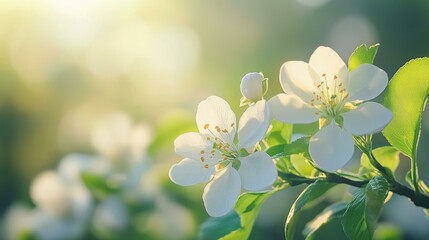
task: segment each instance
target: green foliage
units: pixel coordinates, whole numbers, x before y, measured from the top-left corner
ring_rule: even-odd
[[[18,240],[37,240],[37,238],[34,233],[30,232],[32,231],[25,230],[23,231],[22,231],[18,234],[17,239]]]
[[[373,153],[379,163],[384,167],[390,170],[393,177],[393,174],[396,170],[399,164],[399,151],[394,148],[390,146],[385,146],[373,150]],[[374,166],[372,166],[366,154],[362,154],[361,159],[361,166],[367,169],[376,170]],[[374,176],[375,173],[371,174]]]
[[[290,161],[293,167],[297,172],[298,175],[307,176],[307,177],[312,176],[316,170],[309,162],[309,160],[302,155],[304,154],[295,154],[290,157]]]
[[[231,211],[231,212],[223,216],[219,217],[212,217],[205,221],[200,227],[199,234],[198,238],[204,240],[213,240],[218,239],[222,237],[239,228],[240,228],[240,217],[235,211]]]
[[[365,240],[366,239],[371,240],[376,227],[377,221],[388,193],[388,184],[386,180],[380,176],[376,176],[370,180],[370,181],[365,187],[358,190],[353,194],[353,199],[348,205],[346,212],[344,214],[342,222],[343,228],[347,236],[351,239]]]
[[[292,173],[300,175],[304,172],[312,171],[311,167],[308,166],[308,162],[310,158],[308,150],[309,137],[303,137],[291,143],[287,143],[276,145],[267,149],[266,151],[275,161],[278,171],[289,173]],[[296,157],[295,161],[290,161]],[[306,162],[298,162],[301,160]],[[293,157],[290,155],[295,155]]]
[[[215,218],[210,218],[200,226],[199,239],[209,240],[214,239],[222,239],[226,240],[241,239],[247,239],[251,232],[260,207],[265,200],[280,189],[275,189],[268,192],[249,193],[245,193],[240,196],[236,204],[234,211],[224,216]]]
[[[91,192],[94,196],[101,197],[102,197],[114,194],[119,192],[120,190],[119,186],[111,186],[108,182],[106,177],[98,175],[88,172],[82,172],[81,174],[81,178],[85,185]]]
[[[251,232],[255,220],[259,211],[259,209],[263,202],[274,193],[280,189],[275,189],[269,192],[249,193],[245,193],[241,195],[237,202],[235,209],[239,215],[241,220],[241,226],[234,231],[222,238],[224,240],[247,239]]]
[[[314,218],[311,222],[307,223],[307,224],[303,232],[303,233],[306,237],[306,240],[311,240],[316,238],[317,236],[318,230],[319,230],[324,226],[336,219],[341,219],[347,207],[347,203],[343,202],[339,202],[328,207],[320,214]]]
[[[360,65],[365,63],[372,64],[375,58],[379,45],[380,44],[371,45],[373,46],[368,47],[364,44],[356,48],[349,58],[348,64],[349,70],[349,71],[353,71],[355,69]]]
[[[297,221],[301,212],[304,208],[304,207],[318,199],[323,195],[331,188],[336,185],[334,184],[320,181],[316,181],[308,186],[299,196],[294,203],[291,208],[288,215],[285,226],[285,235],[286,239],[294,239],[295,227]]]
[[[393,112],[393,119],[389,125],[382,132],[390,144],[406,155],[411,158],[411,168],[409,176],[407,176],[407,181],[418,193],[420,190],[417,165],[417,151],[421,130],[421,126],[422,114],[425,108],[429,92],[429,58],[418,58],[410,61],[400,68],[393,77],[388,85],[384,101],[385,105]]]
[[[291,143],[280,144],[269,148],[266,150],[267,154],[271,156],[272,158],[276,158],[288,156],[295,154],[304,154],[304,156],[309,158],[308,146],[310,138],[311,137],[303,137]]]
[[[400,230],[392,224],[379,224],[379,225],[375,231],[373,239],[376,240],[400,240],[404,239]]]
[[[271,124],[271,128],[270,129],[266,135],[265,139],[267,143],[269,146],[273,146],[281,144],[286,144],[290,143],[291,138],[293,129],[293,125],[291,124],[282,123],[282,122],[275,120],[273,120]]]
[[[416,158],[418,142],[420,134],[421,126],[422,113],[425,107],[426,101],[429,93],[428,89],[429,85],[429,58],[421,58],[412,60],[399,69],[389,82],[384,100],[385,106],[393,112],[393,119],[389,125],[382,131],[384,135],[390,143],[393,146],[406,155],[415,160]]]

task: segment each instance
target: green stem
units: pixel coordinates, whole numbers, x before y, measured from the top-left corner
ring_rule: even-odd
[[[411,179],[413,186],[413,187],[417,194],[420,194],[420,191],[418,182],[419,180],[418,171],[416,157],[412,157],[411,160],[411,170],[410,168]]]
[[[396,181],[392,173],[380,164],[375,157],[371,149],[367,151],[365,151],[365,153],[367,156],[371,164],[383,175],[389,183],[396,182]]]
[[[325,173],[324,176],[313,178],[308,178],[288,173],[278,172],[279,176],[284,180],[288,182],[290,186],[294,186],[302,184],[309,184],[313,183],[318,180],[332,183],[345,184],[356,187],[362,187],[368,183],[368,180],[357,181],[349,179],[334,173]],[[389,190],[399,195],[407,197],[417,206],[429,209],[429,196],[418,194],[411,189],[395,181],[389,183]]]
[[[371,135],[368,135],[364,136],[356,136],[354,137],[356,145],[368,158],[372,166],[374,166],[389,183],[393,182],[397,182],[396,181],[392,172],[388,169],[382,166],[376,159],[372,151],[372,137]]]
[[[317,180],[319,180],[334,183],[346,184],[351,186],[360,187],[361,187],[370,182],[366,180],[362,181],[357,181],[346,178],[341,176],[334,173],[325,173],[325,177],[308,178],[289,173],[279,172],[278,171],[279,176],[286,181],[292,186],[299,185],[305,183],[309,184],[313,183]]]

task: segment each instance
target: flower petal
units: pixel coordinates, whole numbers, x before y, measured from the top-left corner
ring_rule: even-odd
[[[328,47],[321,46],[315,50],[310,58],[309,65],[314,69],[318,76],[322,81],[326,81],[328,86],[333,90],[337,83],[343,83],[343,85],[347,86],[348,76],[348,69],[344,62],[338,54],[332,49]],[[336,76],[337,78],[333,77]]]
[[[300,61],[288,61],[281,66],[280,73],[280,82],[283,89],[285,93],[295,95],[302,99],[302,100],[306,102],[310,102],[314,98],[313,93],[316,89],[314,83],[317,82],[317,79],[313,79],[313,76],[317,75],[311,67],[307,63]]]
[[[250,148],[252,147],[265,136],[270,123],[269,108],[267,102],[264,100],[260,100],[253,105],[249,106],[249,108],[244,112],[239,121],[238,136],[238,146],[241,150],[241,148]]]
[[[343,166],[349,161],[353,154],[354,150],[354,144],[353,139],[351,134],[337,126],[333,120],[329,125],[321,129],[310,139],[309,150],[310,154],[312,158],[321,169],[331,172],[335,171],[339,169]]]
[[[379,132],[391,121],[393,116],[390,110],[389,110],[382,105],[374,102],[365,102],[357,107],[357,108],[346,113],[342,114],[344,121],[344,128],[350,132],[355,135],[364,135]]]
[[[215,172],[214,166],[210,166],[207,168],[205,168],[204,165],[199,162],[188,158],[186,158],[178,163],[173,165],[170,169],[169,174],[170,179],[176,184],[184,186],[188,186],[209,181],[211,177]]]
[[[200,133],[212,134],[228,143],[233,143],[235,135],[236,129],[236,118],[234,113],[231,109],[228,103],[223,99],[219,97],[215,96],[210,96],[205,100],[201,102],[198,106],[196,117],[197,124],[199,129]]]
[[[224,215],[233,209],[238,198],[241,190],[241,182],[240,177],[238,173],[232,166],[228,166],[216,174],[213,180],[205,187],[203,195],[203,199],[205,207],[209,215],[213,217],[219,217]]]
[[[208,152],[212,149],[212,142],[209,140],[207,140],[207,136],[203,134],[193,132],[189,132],[181,135],[175,139],[174,144],[175,148],[175,152],[181,156],[186,158],[190,158],[196,160],[200,159],[201,155],[201,151]]]
[[[240,175],[241,179],[241,183],[243,188],[250,191],[257,191],[262,189],[273,184],[277,177],[277,170],[273,161],[270,156],[266,153],[262,151],[258,151],[246,157],[240,158],[241,165],[238,171]]]
[[[297,96],[285,94],[278,94],[269,100],[268,102],[270,109],[270,114],[272,118],[283,122],[292,124],[299,123],[311,123],[317,121],[319,116],[315,114],[319,111],[310,105],[304,102],[299,98]]]
[[[373,65],[369,64],[362,64],[357,68],[350,73],[350,77],[348,89],[349,89],[349,101],[362,100],[360,101],[370,100],[376,97],[386,88],[388,81],[388,77],[386,72],[379,68]]]

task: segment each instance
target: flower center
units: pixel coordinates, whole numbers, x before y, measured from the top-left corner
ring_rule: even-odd
[[[346,101],[349,95],[346,89],[343,85],[343,83],[339,81],[337,75],[334,75],[332,80],[329,82],[325,73],[321,75],[320,82],[318,83],[316,91],[313,92],[313,98],[310,102],[311,105],[317,109],[316,115],[320,115],[321,118],[333,119],[343,112]]]
[[[235,162],[238,161],[239,152],[237,146],[232,142],[234,138],[231,134],[235,124],[231,123],[227,128],[222,128],[219,126],[212,126],[208,123],[204,124],[204,128],[207,132],[206,140],[212,142],[212,147],[209,151],[201,150],[200,153],[200,161],[204,163],[204,167],[207,168],[211,165],[215,165],[217,170],[219,170],[227,166],[231,163],[236,164]]]

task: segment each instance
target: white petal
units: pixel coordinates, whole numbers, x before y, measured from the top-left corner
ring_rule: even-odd
[[[317,79],[313,79],[313,76],[317,75],[311,67],[307,63],[300,61],[288,61],[281,66],[280,73],[280,82],[283,89],[285,93],[295,95],[302,99],[302,100],[306,102],[310,102],[313,97],[313,93],[316,89],[314,83],[317,82]]]
[[[241,117],[239,121],[238,136],[238,148],[250,148],[252,147],[265,136],[270,123],[269,108],[267,102],[264,100],[260,100],[246,110]]]
[[[198,128],[201,133],[213,134],[217,137],[223,140],[228,143],[232,143],[234,139],[235,135],[236,127],[236,120],[234,112],[231,109],[228,103],[223,99],[219,97],[215,96],[210,96],[205,100],[201,102],[198,106],[196,117]]]
[[[214,174],[215,170],[213,166],[210,166],[206,169],[202,163],[192,159],[186,158],[178,163],[173,165],[170,169],[169,174],[170,179],[176,184],[184,186],[188,186],[209,181],[212,175]]]
[[[200,159],[201,155],[201,151],[208,152],[211,150],[212,146],[212,142],[208,140],[207,141],[207,136],[203,134],[193,132],[189,132],[181,135],[175,139],[174,144],[175,148],[175,152],[181,156],[186,158],[190,158],[196,160]]]
[[[240,158],[241,165],[238,171],[240,175],[241,179],[241,183],[243,188],[250,191],[257,191],[262,189],[273,184],[277,177],[277,170],[273,161],[269,155],[263,151],[259,151],[252,154],[246,157]]]
[[[353,139],[351,134],[337,126],[333,120],[332,123],[325,127],[321,129],[310,139],[309,150],[310,154],[312,158],[321,169],[331,172],[338,170],[348,162],[352,156],[354,151],[354,144]]]
[[[391,121],[393,116],[390,110],[389,110],[382,105],[374,102],[365,102],[357,107],[357,108],[346,113],[342,114],[344,121],[344,128],[350,132],[355,135],[364,135],[379,132]]]
[[[376,97],[386,88],[388,81],[388,77],[386,72],[379,68],[373,65],[369,64],[362,64],[357,68],[350,73],[350,77],[348,89],[349,89],[349,96],[348,100],[351,101],[360,100],[364,101],[366,100],[370,100]]]
[[[270,109],[270,114],[272,118],[283,122],[292,124],[299,123],[311,123],[317,121],[319,117],[315,114],[319,111],[310,105],[304,102],[299,98],[293,95],[283,94],[278,94],[269,100],[268,102]]]
[[[238,173],[235,169],[230,166],[228,166],[216,174],[213,180],[205,187],[203,195],[203,199],[205,207],[209,215],[215,217],[223,216],[234,208],[236,202],[239,196],[241,188],[241,184],[240,177]]]
[[[348,75],[348,69],[344,62],[341,58],[332,48],[320,46],[315,50],[310,58],[309,64],[315,71],[322,81],[326,81],[328,85],[333,90],[337,82],[338,83],[342,82],[347,87]],[[336,80],[334,76],[337,76]]]

